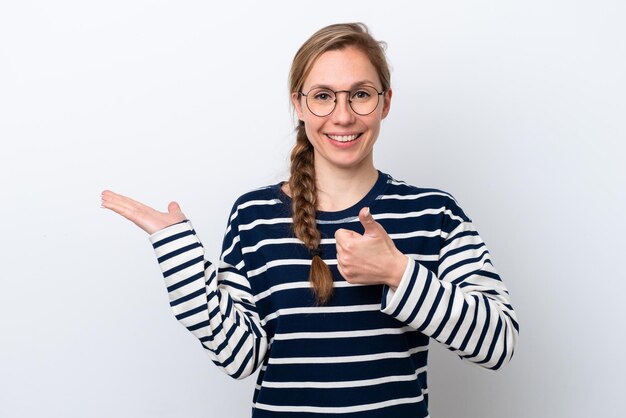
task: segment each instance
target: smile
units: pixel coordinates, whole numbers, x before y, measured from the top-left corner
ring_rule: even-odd
[[[359,137],[361,136],[360,132],[359,134],[347,135],[336,135],[326,134],[327,137],[335,141],[340,142],[351,142],[355,140]]]

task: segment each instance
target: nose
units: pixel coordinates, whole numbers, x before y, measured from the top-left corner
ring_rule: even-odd
[[[339,91],[335,92],[336,98],[335,96],[336,103],[335,108],[331,115],[333,122],[340,125],[344,125],[353,123],[356,116],[349,103],[350,95],[350,91]],[[340,93],[345,93],[345,98],[341,97]]]

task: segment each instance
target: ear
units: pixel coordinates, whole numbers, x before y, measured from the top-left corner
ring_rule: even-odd
[[[294,92],[291,96],[291,100],[299,120],[303,121],[304,117],[302,109],[301,97],[298,92]]]
[[[388,89],[383,96],[384,103],[383,101],[382,119],[384,119],[388,114],[390,109],[392,94],[392,90]]]

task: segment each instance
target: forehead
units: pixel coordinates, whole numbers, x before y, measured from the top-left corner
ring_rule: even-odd
[[[365,53],[353,47],[348,47],[343,49],[327,51],[320,56],[315,62],[309,74],[304,82],[304,88],[310,88],[316,86],[325,86],[340,89],[350,88],[356,83],[367,81],[376,87],[380,87],[380,83],[377,71]]]

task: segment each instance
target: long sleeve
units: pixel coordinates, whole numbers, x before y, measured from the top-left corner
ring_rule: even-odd
[[[519,331],[516,315],[510,302],[509,294],[492,263],[487,248],[470,221],[455,203],[444,212],[444,221],[440,230],[442,244],[439,253],[438,269],[434,273],[410,257],[403,278],[395,292],[388,287],[384,287],[381,311],[433,338],[457,354],[463,359],[489,369],[496,370],[512,358]]]
[[[262,363],[267,350],[267,339],[259,318],[252,296],[241,251],[236,223],[236,211],[231,215],[224,239],[222,254],[218,267],[205,259],[204,249],[191,224],[188,220],[167,227],[150,235],[149,239],[152,244],[165,280],[171,307],[177,320],[199,339],[212,361],[226,373],[234,378],[240,379],[251,375]]]

